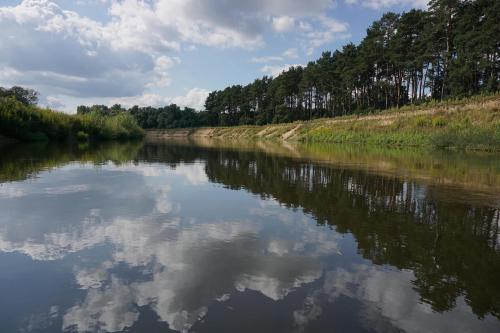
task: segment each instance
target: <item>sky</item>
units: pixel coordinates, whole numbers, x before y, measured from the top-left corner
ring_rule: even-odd
[[[263,75],[275,76],[291,65],[304,65],[318,58],[323,51],[339,49],[349,42],[357,43],[365,36],[367,28],[386,11],[400,12],[414,8],[425,8],[427,0],[134,0],[0,0],[0,86],[7,87],[15,85],[32,88],[40,92],[40,105],[70,113],[76,113],[76,106],[98,104],[132,106],[160,106],[172,103],[201,110],[208,92],[236,84],[246,84]]]

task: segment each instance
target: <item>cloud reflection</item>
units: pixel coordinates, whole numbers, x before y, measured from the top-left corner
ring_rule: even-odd
[[[335,237],[321,236],[302,215],[287,211],[275,204],[259,205],[259,200],[240,192],[241,203],[254,208],[240,210],[237,218],[211,219],[185,214],[182,209],[185,204],[176,195],[180,185],[196,203],[197,188],[207,185],[203,164],[179,165],[174,169],[159,165],[141,164],[136,167],[129,165],[119,166],[105,165],[98,169],[90,170],[99,180],[89,183],[89,165],[71,171],[78,175],[70,179],[74,186],[61,182],[56,186],[45,186],[58,178],[57,170],[50,175],[42,174],[30,184],[23,183],[20,190],[41,200],[50,200],[47,196],[69,197],[74,195],[73,208],[65,221],[56,222],[41,230],[35,228],[37,211],[19,212],[14,216],[5,216],[0,222],[0,250],[4,252],[21,252],[38,261],[62,260],[72,253],[82,253],[82,259],[73,258],[74,281],[86,295],[65,311],[61,310],[64,330],[81,332],[96,331],[117,332],[133,326],[139,317],[139,307],[148,306],[154,310],[161,321],[167,322],[172,329],[184,332],[205,316],[214,302],[228,301],[234,294],[253,290],[274,301],[281,300],[296,288],[319,279],[322,274],[322,266],[317,256],[339,250]],[[137,217],[137,210],[112,211],[114,202],[132,203],[140,197],[141,206],[150,208]],[[24,214],[29,217],[24,237],[12,237],[18,219]],[[304,235],[295,241],[287,231],[275,228],[286,223],[296,224],[295,232]],[[103,245],[108,251],[96,258],[85,252]],[[95,201],[105,197],[95,193],[106,193],[106,203]],[[140,182],[130,174],[142,177]],[[135,191],[120,191],[132,187]],[[205,200],[218,200],[214,197]]]

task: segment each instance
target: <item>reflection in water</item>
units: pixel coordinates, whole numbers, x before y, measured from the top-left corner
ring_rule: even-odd
[[[427,183],[422,173],[402,178],[405,168],[392,173],[350,153],[351,165],[343,151],[336,161],[318,162],[296,156],[298,148],[290,155],[258,149],[236,149],[165,144],[134,144],[79,148],[49,147],[3,150],[0,160],[0,281],[0,328],[2,332],[32,331],[117,332],[122,331],[271,332],[378,331],[497,332],[500,328],[500,212],[496,200],[496,168],[471,165],[472,173],[483,173],[475,189],[465,189],[469,174],[455,184]]]

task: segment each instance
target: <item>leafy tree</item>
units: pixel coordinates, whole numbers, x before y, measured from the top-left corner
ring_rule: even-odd
[[[14,86],[9,89],[4,88],[0,87],[0,97],[12,97],[20,102],[25,105],[36,105],[38,101],[38,96],[39,96],[38,92],[32,89],[20,87],[18,86]]]

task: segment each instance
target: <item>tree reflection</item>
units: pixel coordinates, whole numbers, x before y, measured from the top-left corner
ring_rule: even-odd
[[[232,189],[244,189],[264,197],[272,197],[288,207],[300,208],[314,216],[319,224],[328,224],[341,233],[352,233],[356,239],[360,253],[366,258],[379,265],[393,265],[400,269],[411,269],[415,275],[414,287],[419,293],[422,301],[429,303],[435,311],[445,311],[454,308],[457,297],[463,295],[476,314],[481,317],[490,313],[500,318],[500,263],[499,230],[500,214],[498,208],[485,205],[474,205],[445,199],[451,189],[435,186],[427,186],[395,177],[374,175],[361,171],[330,167],[254,152],[214,151],[207,153],[206,173],[211,181],[223,184]]]

